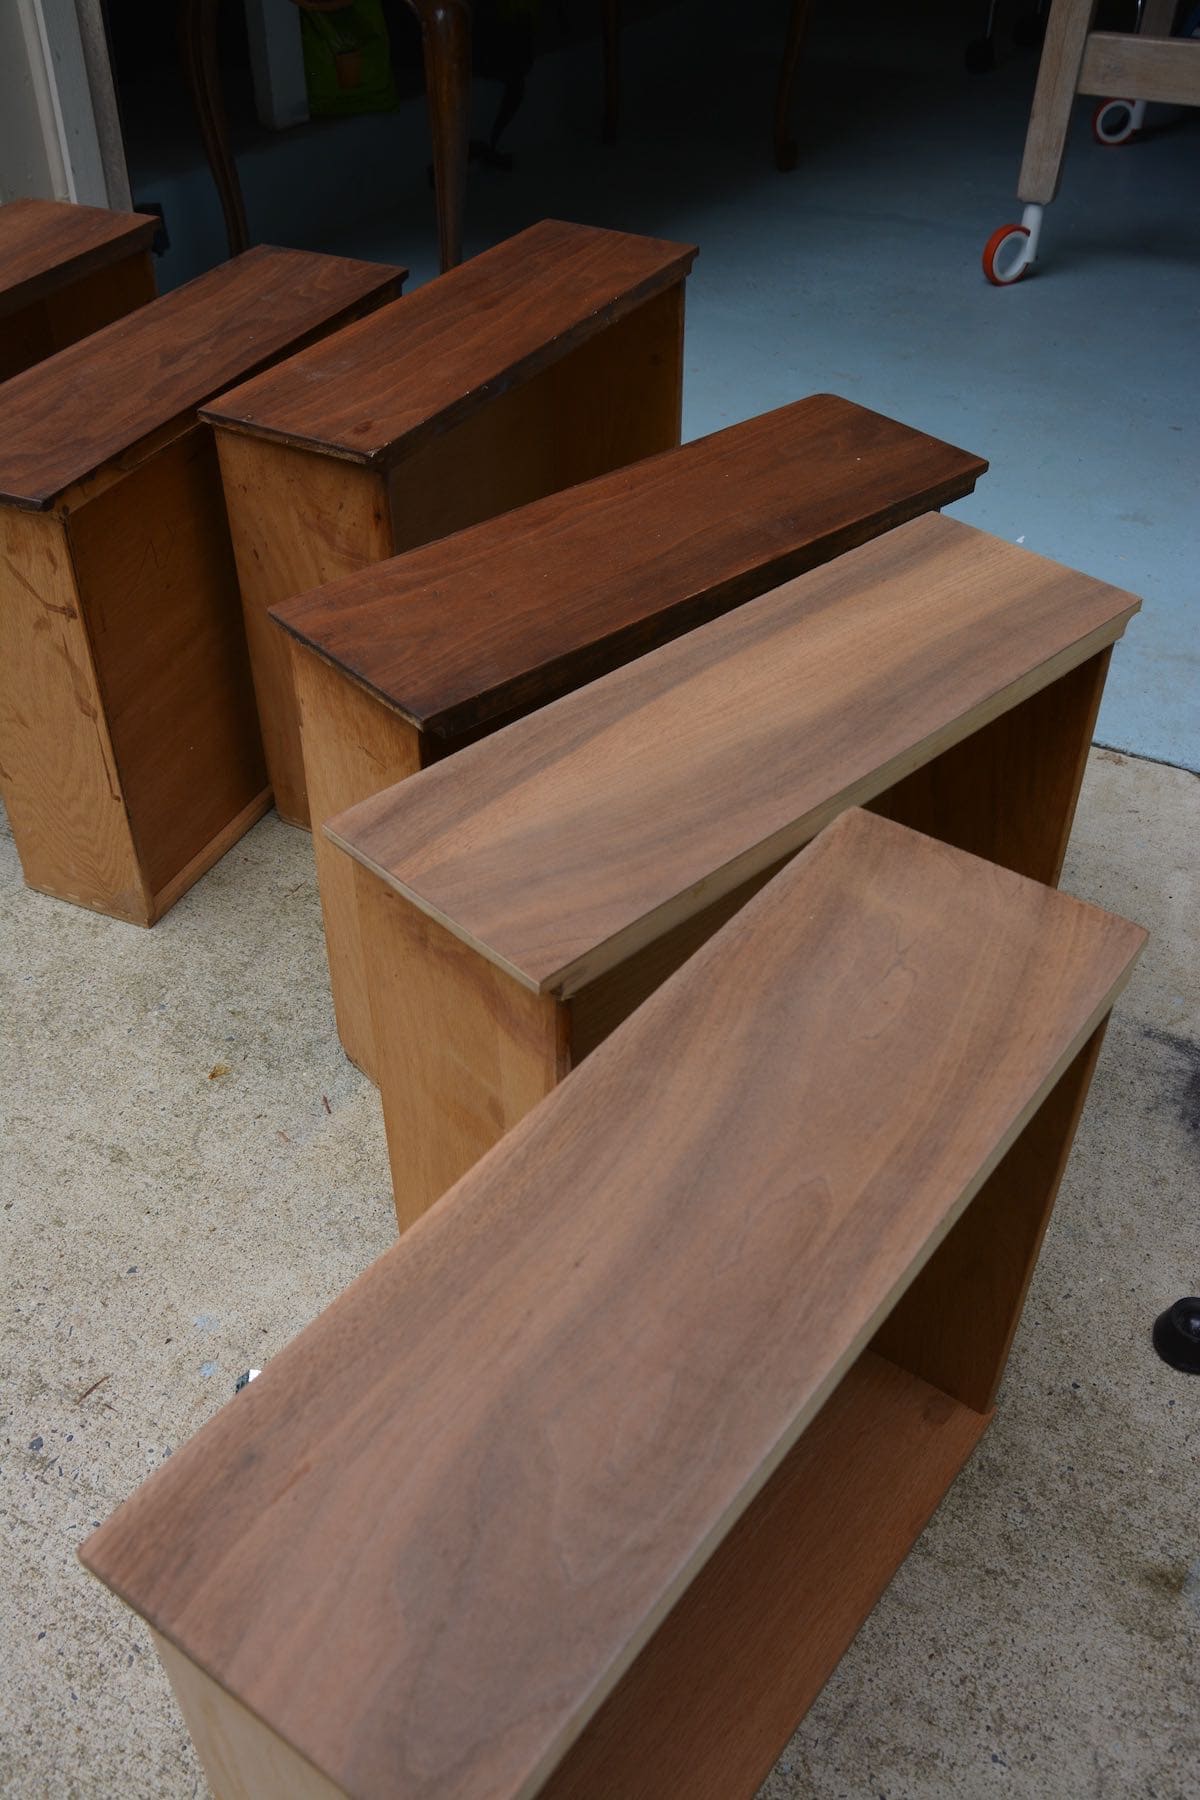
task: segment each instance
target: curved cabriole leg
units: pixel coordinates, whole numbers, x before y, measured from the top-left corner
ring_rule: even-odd
[[[798,146],[789,129],[790,106],[795,77],[806,33],[811,0],[792,0],[787,36],[782,58],[777,89],[774,125],[774,158],[778,169],[785,172],[795,169],[798,158]]]
[[[181,0],[178,18],[178,37],[184,74],[198,122],[203,147],[220,199],[230,256],[238,254],[247,249],[249,238],[244,202],[231,145],[221,93],[217,47],[217,13],[219,0]]]
[[[471,66],[471,16],[469,0],[406,0],[421,26],[432,145],[441,270],[445,271],[461,262],[462,233],[469,145]]]

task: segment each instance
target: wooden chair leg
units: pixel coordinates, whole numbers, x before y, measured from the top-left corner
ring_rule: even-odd
[[[244,202],[228,132],[228,125],[222,99],[217,49],[217,14],[220,0],[181,0],[178,18],[178,38],[184,74],[198,122],[202,143],[220,200],[230,256],[238,254],[247,249],[249,238]]]
[[[407,0],[421,26],[432,145],[441,270],[445,271],[461,262],[463,221],[469,146],[471,70],[471,16],[469,0]]]
[[[797,69],[806,34],[810,9],[810,0],[792,0],[787,36],[780,67],[776,98],[773,139],[774,155],[777,168],[784,172],[794,169],[798,159],[798,146],[789,129],[791,99]]]
[[[602,141],[609,144],[616,142],[620,92],[620,56],[621,0],[602,0],[602,25],[604,72],[604,102],[602,132]]]

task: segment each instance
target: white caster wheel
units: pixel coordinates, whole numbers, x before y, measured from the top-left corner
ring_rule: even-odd
[[[987,241],[982,254],[982,267],[987,280],[994,285],[1011,285],[1020,280],[1027,273],[1032,261],[1030,253],[1030,231],[1025,225],[1009,224],[998,228]]]
[[[1118,147],[1128,143],[1139,133],[1144,113],[1144,103],[1120,99],[1110,99],[1101,102],[1092,116],[1092,130],[1095,141],[1104,147]]]

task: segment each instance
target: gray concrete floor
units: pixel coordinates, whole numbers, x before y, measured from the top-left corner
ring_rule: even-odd
[[[308,838],[268,817],[148,934],[40,897],[24,889],[10,838],[0,837],[4,1251],[9,1301],[3,1328],[2,1514],[7,1551],[0,1568],[0,1789],[23,1800],[63,1796],[183,1797],[205,1787],[141,1626],[75,1563],[79,1540],[229,1397],[238,1373],[269,1358],[394,1237],[377,1096],[340,1054],[332,1026]],[[1196,955],[1200,781],[1180,769],[1093,752],[1065,884],[1150,926],[1153,941],[1113,1022],[992,1429],[765,1785],[769,1800],[1011,1796],[1016,1800],[1188,1800],[1200,1792],[1196,1675],[1200,1633],[1200,1536],[1196,1500],[1200,1381],[1167,1371],[1148,1346],[1153,1313],[1199,1283],[1196,1179],[1200,1149],[1200,991]]]

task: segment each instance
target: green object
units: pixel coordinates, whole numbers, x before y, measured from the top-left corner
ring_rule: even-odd
[[[399,104],[391,68],[389,39],[380,0],[352,0],[335,10],[314,10],[302,5],[301,18],[303,55],[310,112],[315,116],[335,116],[395,110]]]

